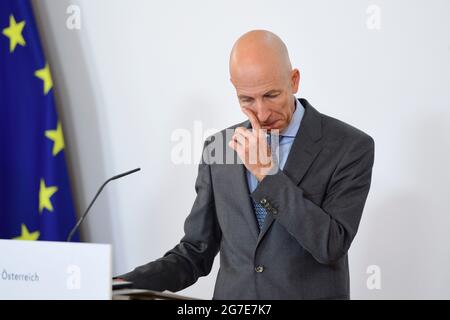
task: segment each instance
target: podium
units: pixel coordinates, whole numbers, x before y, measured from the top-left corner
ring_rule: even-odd
[[[77,300],[81,299],[86,300],[111,300],[112,291],[111,246],[107,244],[96,244],[36,241],[0,240],[0,250],[2,257],[0,261],[0,300]]]
[[[129,300],[196,300],[166,291],[162,292],[147,290],[124,288],[113,289],[112,280],[111,245],[104,244],[77,243],[36,241],[0,240],[0,300]]]

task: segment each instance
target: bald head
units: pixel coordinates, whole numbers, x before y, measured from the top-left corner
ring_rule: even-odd
[[[289,78],[292,68],[287,48],[283,41],[276,35],[270,31],[262,30],[255,30],[246,33],[239,38],[235,43],[231,52],[230,59],[230,72],[231,80],[237,80],[243,76],[248,75],[253,76],[255,81],[268,77],[278,77]]]
[[[230,57],[230,75],[231,81],[235,88],[241,107],[246,114],[250,111],[254,114],[261,127],[268,130],[276,129],[281,131],[287,127],[295,109],[295,99],[294,95],[298,89],[300,77],[299,71],[292,68],[287,48],[281,39],[271,32],[263,30],[255,30],[242,35],[233,46]]]

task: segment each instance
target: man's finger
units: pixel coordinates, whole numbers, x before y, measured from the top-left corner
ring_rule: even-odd
[[[228,146],[239,154],[242,149],[242,148],[241,144],[237,142],[237,141],[233,139],[233,140],[230,141],[228,145],[230,145]]]
[[[252,134],[251,133],[247,128],[241,127],[237,127],[235,130],[235,134],[239,134],[243,136],[248,139],[249,139]]]
[[[254,129],[261,129],[261,125],[260,125],[259,121],[254,113],[249,109],[244,107],[243,109],[242,107],[243,112],[246,114],[249,119],[250,123],[251,122],[253,130]]]
[[[243,147],[238,143],[234,140],[231,140],[228,145],[229,145],[229,147],[233,149],[238,155],[242,162],[244,162],[245,156],[245,151]]]
[[[232,137],[232,140],[243,146],[247,146],[248,145],[250,140],[253,138],[251,134],[249,132],[235,131],[235,132]]]
[[[236,150],[236,146],[237,142],[236,141],[232,139],[232,140],[229,141],[228,146],[234,150]]]

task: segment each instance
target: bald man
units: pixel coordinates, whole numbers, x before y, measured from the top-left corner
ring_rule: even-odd
[[[242,112],[247,116],[248,120],[218,133],[206,140],[196,183],[197,197],[184,225],[185,234],[180,243],[162,257],[119,277],[132,282],[135,288],[177,291],[192,285],[200,277],[209,274],[215,257],[220,251],[220,267],[216,282],[213,299],[350,299],[349,270],[347,253],[356,234],[370,186],[374,156],[374,141],[370,136],[350,125],[320,113],[304,99],[296,99],[300,77],[299,70],[292,68],[287,48],[279,37],[268,31],[256,30],[245,34],[236,41],[230,56],[230,74]]]

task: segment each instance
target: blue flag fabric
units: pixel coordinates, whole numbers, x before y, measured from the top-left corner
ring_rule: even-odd
[[[65,157],[65,146],[61,122],[57,115],[53,92],[53,83],[48,62],[44,56],[30,0],[0,0],[0,238],[7,239],[64,241],[75,222],[75,215]],[[78,233],[73,239],[78,242]]]

